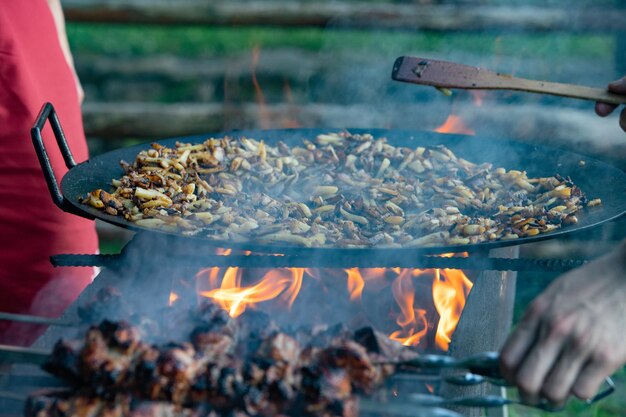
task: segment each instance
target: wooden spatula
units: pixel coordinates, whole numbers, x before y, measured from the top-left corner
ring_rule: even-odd
[[[404,57],[397,58],[394,64],[392,75],[393,80],[432,86],[439,88],[453,89],[457,88],[464,89],[511,90],[576,98],[614,104],[626,104],[626,95],[620,95],[609,92],[605,89],[576,85],[524,79],[483,69],[450,62],[414,57]]]

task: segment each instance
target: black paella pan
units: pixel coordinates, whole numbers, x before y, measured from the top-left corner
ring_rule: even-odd
[[[481,251],[499,247],[529,243],[554,238],[593,227],[621,216],[626,210],[626,173],[606,163],[576,153],[545,146],[531,145],[502,139],[418,131],[375,129],[347,129],[352,133],[370,133],[375,137],[386,137],[391,145],[408,147],[445,145],[459,156],[476,163],[491,162],[494,166],[527,171],[530,177],[547,176],[558,174],[570,177],[586,194],[589,199],[601,198],[602,203],[599,207],[585,208],[577,213],[578,223],[562,227],[553,232],[511,240],[504,240],[468,245],[398,248],[373,247],[361,248],[330,247],[308,248],[293,245],[260,243],[253,240],[236,243],[199,236],[190,237],[141,227],[118,216],[112,216],[82,203],[79,200],[93,190],[101,188],[107,190],[111,188],[111,180],[124,174],[119,164],[120,160],[133,161],[139,152],[149,146],[145,144],[114,150],[76,165],[64,136],[58,119],[51,104],[47,103],[42,109],[31,132],[34,145],[55,204],[65,211],[91,219],[98,219],[128,229],[173,235],[190,242],[195,241],[203,246],[249,250],[259,253],[279,253],[297,255],[305,251],[315,251],[321,254],[331,253],[335,256],[347,255],[356,256],[381,255],[381,251],[393,251],[395,257],[401,254],[409,255]],[[280,130],[246,130],[162,140],[157,143],[172,148],[177,141],[191,143],[202,143],[209,137],[248,137],[274,144],[281,140],[292,145],[337,129],[284,129]],[[50,122],[61,153],[69,170],[62,179],[59,187],[40,135],[47,119]]]

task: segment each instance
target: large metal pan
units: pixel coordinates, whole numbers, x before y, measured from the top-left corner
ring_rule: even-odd
[[[347,129],[353,133],[371,133],[376,137],[385,136],[392,145],[410,147],[444,145],[463,158],[479,163],[486,162],[509,169],[526,170],[530,176],[549,176],[557,173],[570,177],[589,197],[602,199],[602,206],[582,210],[577,216],[580,221],[575,225],[566,226],[554,232],[514,240],[489,242],[471,245],[430,247],[424,248],[342,248],[338,247],[306,248],[295,246],[261,244],[255,241],[234,243],[214,240],[209,238],[179,236],[188,242],[195,241],[202,246],[249,250],[259,253],[277,253],[301,255],[303,251],[317,251],[322,255],[331,253],[335,256],[381,255],[381,251],[392,251],[396,257],[399,252],[410,255],[486,250],[498,247],[523,244],[557,237],[589,228],[621,216],[626,210],[626,173],[606,163],[571,152],[550,147],[525,144],[499,138],[490,138],[417,131],[374,129]],[[98,188],[109,189],[112,178],[118,178],[124,173],[119,164],[120,160],[133,161],[139,151],[146,148],[145,144],[115,150],[95,157],[80,164],[76,164],[69,149],[53,107],[48,103],[43,108],[32,130],[32,138],[54,202],[63,210],[90,219],[97,219],[129,229],[157,233],[168,233],[143,228],[120,217],[112,216],[79,202],[79,198]],[[170,139],[159,141],[161,145],[172,146],[178,141],[201,143],[209,137],[249,137],[262,140],[271,144],[280,141],[295,144],[333,129],[286,129],[282,130],[248,130]],[[63,178],[59,187],[43,144],[41,133],[47,119],[51,123],[58,144],[69,171]]]

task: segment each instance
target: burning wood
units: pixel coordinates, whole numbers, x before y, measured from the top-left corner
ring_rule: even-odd
[[[413,358],[414,354],[370,329],[362,329],[353,335],[341,327],[304,329],[288,334],[278,329],[262,312],[247,312],[234,320],[215,304],[206,304],[193,314],[195,325],[188,341],[154,345],[142,341],[141,329],[124,322],[103,321],[100,325],[91,327],[83,340],[59,341],[44,369],[73,385],[74,389],[55,393],[35,393],[28,401],[26,417],[64,416],[69,417],[88,415],[99,416],[216,415],[265,416],[284,415],[333,416],[357,416],[357,395],[370,395],[396,369],[390,362]]]
[[[201,144],[178,143],[173,149],[154,144],[152,149],[140,152],[132,165],[123,162],[124,177],[112,180],[114,191],[94,190],[82,201],[111,215],[122,216],[140,226],[230,242],[254,241],[268,243],[284,243],[307,247],[382,247],[459,245],[534,236],[577,222],[575,214],[583,207],[597,205],[600,201],[592,200],[590,205],[580,189],[567,177],[529,178],[524,171],[495,169],[489,164],[478,165],[460,158],[443,146],[412,149],[390,145],[385,138],[375,138],[368,134],[328,133],[293,148],[281,142],[274,146],[249,138],[209,139]]]

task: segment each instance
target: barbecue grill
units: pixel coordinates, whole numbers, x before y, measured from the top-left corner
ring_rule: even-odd
[[[596,226],[621,216],[626,210],[626,202],[620,196],[626,189],[626,174],[610,165],[575,153],[544,146],[523,144],[499,138],[483,138],[427,132],[377,129],[349,129],[353,133],[369,133],[387,138],[392,145],[409,147],[443,145],[460,155],[479,163],[489,162],[497,166],[522,168],[534,176],[550,176],[556,173],[569,177],[591,197],[602,199],[602,206],[577,212],[579,222],[550,233],[527,237],[468,245],[403,248],[353,248],[333,247],[307,248],[282,244],[261,244],[251,241],[233,243],[143,228],[121,218],[108,215],[81,203],[79,199],[95,189],[108,189],[111,179],[121,176],[120,160],[132,160],[145,144],[113,151],[76,165],[64,136],[59,120],[50,104],[45,104],[32,131],[34,144],[53,200],[62,210],[91,219],[97,219],[138,232],[119,255],[60,254],[51,259],[56,266],[102,266],[106,268],[65,313],[62,320],[67,323],[79,323],[77,309],[104,287],[114,286],[119,289],[129,301],[141,308],[146,299],[158,305],[167,306],[173,279],[191,279],[199,268],[235,266],[248,269],[293,267],[308,268],[398,267],[405,268],[455,268],[473,272],[472,279],[474,286],[453,338],[448,354],[456,358],[462,358],[499,348],[511,326],[516,274],[520,270],[563,271],[581,265],[586,260],[518,259],[519,245],[560,237]],[[247,130],[158,141],[163,146],[173,146],[175,142],[201,143],[208,137],[255,137],[271,144],[281,141],[297,143],[328,131],[323,129],[288,129],[263,131]],[[449,380],[441,385],[441,393],[447,397],[484,396],[475,401],[442,402],[433,405],[459,406],[464,415],[480,415],[479,409],[462,406],[486,406],[484,394],[498,392],[498,388]],[[46,121],[50,122],[60,151],[69,170],[59,184],[52,169],[41,134]],[[65,326],[51,326],[35,345],[46,351],[61,337],[72,337],[78,329]],[[15,378],[28,380],[28,384],[40,385],[43,376],[17,367]],[[447,415],[441,408],[424,410],[424,416]],[[445,258],[435,254],[468,252],[470,256]],[[217,254],[216,248],[234,249],[234,255],[226,256]],[[371,405],[372,415],[381,415],[381,410]],[[159,263],[149,261],[156,253],[159,257]]]

